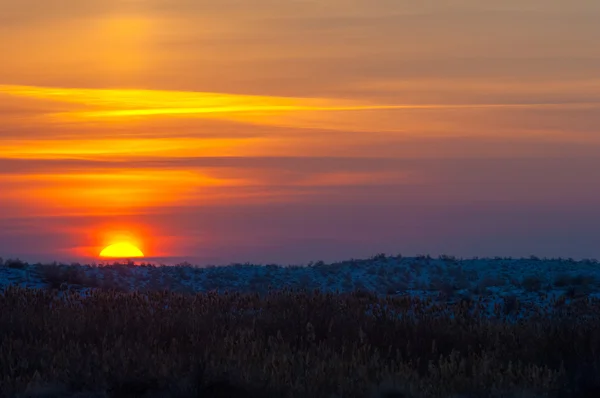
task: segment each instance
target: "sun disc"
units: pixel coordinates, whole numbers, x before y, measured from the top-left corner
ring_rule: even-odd
[[[123,242],[121,243],[116,243],[106,247],[100,253],[100,257],[121,258],[129,258],[144,257],[143,252],[138,248],[132,244]]]

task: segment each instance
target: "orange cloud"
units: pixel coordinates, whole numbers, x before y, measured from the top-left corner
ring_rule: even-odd
[[[128,158],[139,156],[167,156],[172,157],[230,155],[236,154],[237,150],[251,144],[259,144],[266,139],[258,137],[229,139],[211,138],[166,138],[161,138],[77,139],[54,140],[50,139],[44,140],[39,139],[33,140],[12,140],[2,144],[2,157],[9,158],[61,159],[66,158],[84,158],[110,156],[124,156]]]
[[[354,111],[385,110],[444,109],[498,108],[518,108],[565,107],[570,104],[526,103],[520,104],[511,103],[503,104],[372,104],[340,99],[318,98],[302,98],[195,92],[159,90],[119,89],[93,89],[57,88],[11,85],[0,85],[0,92],[12,96],[54,101],[88,106],[92,109],[70,111],[56,114],[65,117],[83,117],[92,118],[167,115],[228,115],[241,113],[274,112]],[[577,106],[596,106],[600,104],[571,104]],[[225,116],[227,120],[236,118]]]
[[[0,195],[0,202],[7,204],[27,204],[34,209],[43,208],[51,212],[66,210],[70,213],[81,214],[106,214],[116,210],[130,212],[151,207],[182,205],[192,202],[197,203],[206,203],[213,200],[211,196],[206,196],[206,192],[225,187],[247,186],[250,182],[231,176],[215,178],[201,172],[185,170],[135,169],[124,169],[105,172],[97,171],[86,173],[22,174],[8,174],[0,177],[0,182],[6,188]]]

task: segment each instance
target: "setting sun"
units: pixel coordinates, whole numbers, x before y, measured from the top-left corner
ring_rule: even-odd
[[[100,253],[100,257],[121,258],[127,258],[144,257],[143,253],[140,249],[133,245],[129,243],[117,243],[109,246],[103,249]]]

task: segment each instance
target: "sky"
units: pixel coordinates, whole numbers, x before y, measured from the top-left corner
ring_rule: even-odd
[[[542,257],[600,258],[600,23],[600,3],[596,0],[428,0],[25,0],[0,0],[0,211],[0,257],[34,261],[94,261],[105,245],[125,241],[134,243],[150,258],[211,264],[239,262],[298,264],[369,257],[375,254]]]

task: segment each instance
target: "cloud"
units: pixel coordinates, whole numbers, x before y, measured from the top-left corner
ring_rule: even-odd
[[[249,95],[184,91],[124,89],[94,89],[60,88],[11,85],[0,85],[0,94],[48,102],[52,104],[71,104],[71,109],[57,112],[53,109],[45,116],[51,121],[64,123],[87,122],[98,120],[145,120],[150,117],[167,120],[197,119],[218,120],[261,126],[275,126],[298,129],[326,129],[344,131],[380,132],[385,131],[407,132],[411,127],[417,131],[426,128],[439,129],[431,119],[426,122],[415,112],[444,111],[461,112],[511,110],[543,110],[596,109],[600,107],[600,102],[553,102],[459,103],[384,103],[332,98],[311,98]],[[224,151],[230,155],[241,153],[235,152],[237,147],[251,148],[251,144],[260,152],[282,150],[281,145],[289,145],[292,141],[288,134],[268,137],[253,136],[245,137],[204,139],[179,137],[167,138],[167,133],[155,139],[130,139],[121,136],[116,142],[105,136],[101,141],[75,138],[61,146],[51,140],[35,144],[17,140],[4,148],[5,156],[60,156],[116,154],[130,153],[149,154],[160,152],[166,154],[178,152],[180,156],[196,151],[205,152],[209,150]],[[438,124],[443,125],[443,130],[449,131],[451,125],[439,119]],[[369,138],[372,142],[376,138],[373,133]],[[286,144],[281,139],[284,135],[287,139]],[[465,123],[461,120],[460,125],[464,127]]]
[[[0,85],[0,92],[13,96],[85,105],[96,109],[88,110],[76,110],[67,113],[72,115],[93,118],[129,116],[227,114],[262,112],[341,111],[396,110],[409,110],[418,109],[433,110],[437,109],[518,108],[586,107],[600,107],[600,102],[584,103],[510,103],[468,104],[378,104],[360,103],[352,100],[321,98],[302,98],[267,96],[158,90],[114,89],[92,89],[58,88],[11,85]]]
[[[233,169],[256,170],[275,169],[281,171],[293,171],[303,173],[321,172],[325,171],[344,172],[382,171],[387,169],[414,164],[414,159],[336,157],[283,156],[253,157],[235,157],[227,156],[221,157],[207,156],[205,157],[145,158],[125,160],[71,159],[26,159],[0,158],[0,174],[32,174],[107,171],[129,168],[134,169],[158,169],[162,170],[177,169]]]

